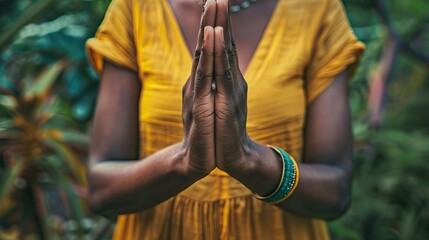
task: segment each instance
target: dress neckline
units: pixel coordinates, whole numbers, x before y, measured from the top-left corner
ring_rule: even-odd
[[[256,59],[260,59],[259,56],[262,52],[261,51],[261,45],[267,45],[264,43],[271,40],[267,38],[268,33],[274,27],[276,21],[279,16],[280,10],[279,12],[281,1],[283,0],[277,0],[273,9],[270,17],[260,37],[260,39],[250,59],[247,67],[243,74],[246,80],[249,72],[256,63]],[[191,63],[193,60],[193,54],[191,50],[187,44],[182,30],[179,23],[176,15],[169,1],[170,0],[161,0],[166,6],[167,12],[173,20],[173,26],[178,33],[180,45],[182,45],[183,49],[186,49],[186,57]]]

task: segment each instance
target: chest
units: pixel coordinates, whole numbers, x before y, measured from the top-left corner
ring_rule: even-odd
[[[289,21],[282,16],[287,14],[287,7],[280,5],[265,28],[260,30],[259,34],[264,34],[253,43],[255,48],[251,55],[246,71],[242,71],[249,87],[248,98],[248,113],[247,124],[250,135],[255,134],[262,130],[274,133],[268,129],[280,126],[283,130],[294,119],[298,128],[302,125],[306,108],[306,102],[303,77],[308,56],[304,43],[305,37],[300,30],[293,27],[293,21]],[[182,88],[190,74],[192,59],[189,49],[191,48],[187,42],[172,9],[167,4],[162,7],[155,4],[146,10],[138,25],[137,38],[141,39],[137,47],[139,63],[139,70],[143,80],[143,88],[141,96],[140,115],[143,123],[161,127],[167,125],[181,126],[182,120],[181,112],[182,106]],[[246,45],[245,37],[253,31],[248,33],[234,25],[234,30],[237,45]],[[189,29],[199,29],[199,14],[191,16],[197,27]],[[197,34],[191,31],[189,36]],[[283,5],[287,1],[281,1]],[[181,14],[186,14],[186,10]]]
[[[268,0],[266,1],[258,1],[250,5],[250,7],[239,12],[230,14],[233,33],[237,48],[241,72],[245,72],[255,52],[269,22],[278,0]],[[195,48],[197,39],[201,15],[201,5],[195,0],[167,0],[174,14],[182,35],[191,54]]]

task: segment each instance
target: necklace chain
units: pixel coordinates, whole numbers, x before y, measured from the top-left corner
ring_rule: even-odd
[[[232,13],[237,13],[241,11],[242,10],[246,9],[250,7],[252,3],[254,3],[258,0],[246,0],[238,4],[234,4],[230,6],[229,7],[229,12]]]
[[[256,3],[257,0],[245,0],[239,4],[233,4],[229,6],[229,12],[232,13],[237,13],[241,11],[242,10],[249,8],[252,5],[250,4]],[[202,3],[202,5],[203,7],[207,0],[203,0]]]

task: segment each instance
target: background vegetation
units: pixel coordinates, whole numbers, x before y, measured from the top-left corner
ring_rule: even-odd
[[[113,222],[90,213],[85,202],[86,196],[85,165],[88,142],[88,131],[97,93],[98,78],[87,62],[84,49],[85,40],[93,35],[102,19],[110,0],[74,0],[66,1],[44,0],[0,0],[0,239],[109,239]],[[353,113],[355,140],[355,169],[352,208],[343,218],[328,223],[334,239],[429,239],[429,163],[429,96],[429,2],[425,0],[402,1],[398,0],[343,0],[352,24],[359,39],[368,45],[359,70],[351,83],[351,102]]]

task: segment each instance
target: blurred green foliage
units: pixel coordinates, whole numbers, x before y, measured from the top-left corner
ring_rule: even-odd
[[[0,239],[15,239],[19,237],[54,239],[71,239],[80,238],[99,239],[110,238],[111,224],[108,220],[91,214],[85,203],[86,185],[82,177],[88,138],[87,134],[96,98],[99,81],[86,59],[84,47],[86,39],[92,36],[100,23],[110,0],[74,0],[66,1],[44,0],[0,0],[0,214]],[[425,161],[429,159],[429,37],[429,2],[425,0],[402,1],[398,0],[343,0],[351,22],[358,38],[367,44],[367,49],[355,77],[351,82],[350,101],[352,106],[355,138],[354,178],[352,207],[344,217],[329,223],[333,239],[429,239],[429,166]],[[392,64],[385,63],[389,60],[384,54],[393,41],[395,47]],[[370,84],[379,79],[385,84],[380,92]],[[381,100],[379,111],[376,102],[367,101],[370,94]],[[375,122],[371,118],[378,111],[383,117]]]
[[[387,1],[348,0],[344,2],[352,25],[358,37],[366,43],[367,48],[360,67],[351,84],[351,103],[353,110],[353,118],[355,141],[354,175],[352,207],[341,219],[328,223],[334,239],[429,239],[429,165],[425,163],[429,158],[429,67],[429,2],[424,0],[404,1],[391,0]],[[382,119],[380,125],[372,125],[370,120],[372,103],[367,100],[372,88],[371,82],[376,81],[380,68],[385,67],[383,55],[389,41],[401,42],[392,65],[387,71],[391,76],[385,75],[385,94],[382,98]],[[384,4],[385,10],[377,8],[376,4]],[[392,28],[395,34],[389,35],[389,28]],[[413,52],[412,48],[416,49],[418,53]]]
[[[93,35],[101,21],[109,1],[57,1],[49,0],[27,1],[12,1],[0,0],[1,12],[0,23],[2,27],[0,38],[0,163],[0,239],[109,239],[111,222],[106,219],[90,214],[86,202],[86,187],[85,166],[88,142],[88,122],[91,117],[97,93],[98,79],[96,74],[87,62],[84,48],[85,40]]]

